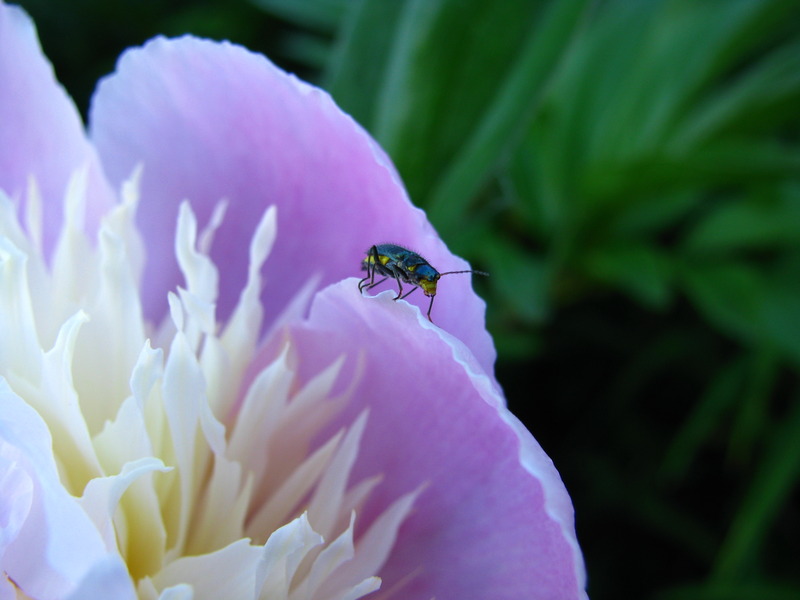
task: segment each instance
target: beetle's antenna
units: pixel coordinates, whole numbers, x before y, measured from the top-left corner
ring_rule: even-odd
[[[478,274],[484,276],[489,276],[489,273],[477,270],[464,270],[460,271],[455,271],[440,273],[440,277],[449,274],[456,274],[469,273]]]

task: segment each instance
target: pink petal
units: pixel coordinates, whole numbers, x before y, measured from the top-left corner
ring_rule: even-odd
[[[43,55],[37,39],[34,24],[20,7],[0,3],[0,129],[0,187],[21,206],[19,200],[25,196],[31,176],[35,178],[44,199],[43,222],[44,249],[49,256],[62,221],[62,204],[67,182],[76,169],[88,168],[87,230],[91,233],[96,232],[100,216],[111,206],[113,196],[100,170],[94,150],[86,139],[80,117],[73,102],[56,81],[50,64]]]
[[[235,45],[186,37],[176,40],[155,39],[139,49],[130,50],[121,57],[115,74],[100,83],[91,109],[91,133],[110,178],[117,185],[141,162],[144,166],[139,221],[148,249],[144,305],[146,314],[157,321],[166,313],[166,292],[182,282],[174,257],[173,242],[178,203],[189,198],[201,224],[208,222],[214,205],[224,197],[230,203],[223,223],[216,236],[211,256],[220,267],[219,317],[228,316],[246,280],[248,242],[265,208],[274,203],[278,208],[278,240],[264,271],[267,280],[263,297],[268,324],[311,276],[320,275],[323,285],[360,273],[360,263],[370,245],[389,241],[406,245],[425,255],[440,272],[467,268],[464,262],[450,255],[420,211],[411,206],[391,162],[373,140],[348,116],[341,112],[325,92],[299,81],[260,56]],[[434,320],[471,346],[486,370],[491,368],[495,354],[484,324],[484,304],[471,292],[468,275],[444,278],[434,309]],[[409,300],[427,309],[428,300],[418,291]]]
[[[85,590],[114,589],[127,591],[116,598],[133,598],[133,588],[126,569],[118,555],[108,553],[98,532],[75,498],[61,485],[52,452],[52,441],[48,430],[38,413],[12,392],[4,380],[0,379],[0,487],[0,516],[3,527],[9,526],[10,536],[6,531],[0,539],[0,571],[6,574],[29,596],[43,600],[64,598],[79,586]],[[102,587],[95,588],[92,581],[83,579],[102,570],[107,574],[95,583],[103,583]],[[113,566],[113,576],[108,573]]]
[[[307,380],[342,353],[350,358],[340,383],[346,387],[361,359],[365,362],[353,400],[333,428],[338,427],[369,407],[369,418],[352,481],[378,474],[385,475],[360,517],[362,528],[401,495],[427,484],[405,524],[387,565],[380,574],[385,591],[411,574],[415,575],[398,596],[409,600],[437,598],[480,599],[585,599],[583,565],[575,534],[571,502],[555,468],[536,441],[504,407],[504,401],[465,346],[427,321],[403,301],[393,302],[391,292],[372,299],[358,296],[353,278],[326,289],[315,297],[308,321],[290,329],[296,345],[301,379]]]

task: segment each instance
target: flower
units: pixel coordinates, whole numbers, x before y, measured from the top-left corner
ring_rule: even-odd
[[[55,82],[27,15],[16,7],[0,6],[0,332],[0,598],[289,598],[294,599],[585,598],[582,558],[575,539],[571,503],[555,469],[537,443],[507,409],[492,372],[494,349],[483,324],[483,303],[471,292],[467,276],[441,284],[433,326],[416,305],[394,301],[391,290],[366,298],[357,292],[358,264],[369,244],[391,239],[409,244],[445,270],[467,268],[441,243],[421,212],[411,206],[388,157],[328,96],[238,46],[192,38],[156,39],[123,55],[114,74],[100,83],[91,107],[89,142],[72,103]]]

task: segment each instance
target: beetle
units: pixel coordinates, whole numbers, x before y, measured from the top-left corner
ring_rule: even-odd
[[[398,293],[394,300],[404,299],[420,286],[425,295],[431,298],[427,313],[428,320],[432,322],[431,313],[434,298],[437,292],[437,284],[440,277],[451,274],[472,273],[488,276],[485,272],[474,270],[453,271],[440,273],[426,260],[416,252],[395,244],[381,244],[371,246],[362,262],[362,270],[366,271],[368,275],[359,281],[358,288],[360,292],[371,289],[389,278],[396,279],[398,286]],[[409,291],[403,294],[403,283],[415,286]],[[376,273],[385,277],[376,282],[375,277]]]

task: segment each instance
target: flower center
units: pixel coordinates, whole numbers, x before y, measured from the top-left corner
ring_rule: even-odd
[[[49,266],[42,255],[40,237],[32,219],[27,232],[18,224],[13,203],[0,192],[0,377],[41,416],[51,434],[60,480],[97,526],[111,552],[120,552],[142,598],[157,598],[162,591],[184,584],[209,590],[220,581],[230,584],[219,597],[252,596],[253,589],[270,598],[349,592],[355,599],[380,587],[376,574],[390,553],[399,527],[419,492],[399,497],[380,517],[354,531],[360,509],[380,478],[349,482],[369,414],[362,413],[347,427],[320,441],[321,431],[348,401],[349,393],[332,394],[344,357],[306,382],[299,382],[292,366],[303,360],[288,338],[267,365],[245,379],[256,352],[262,316],[260,270],[277,235],[275,208],[267,209],[251,242],[248,280],[230,320],[220,328],[215,319],[218,272],[206,253],[225,208],[219,209],[198,245],[196,220],[188,203],[181,205],[176,232],[176,254],[187,285],[169,294],[170,316],[155,329],[144,321],[139,299],[144,247],[134,221],[138,195],[138,173],[122,187],[122,202],[104,218],[96,245],[82,231],[85,174],[75,175],[66,195],[64,225]],[[33,213],[40,202],[34,186],[27,200]]]

